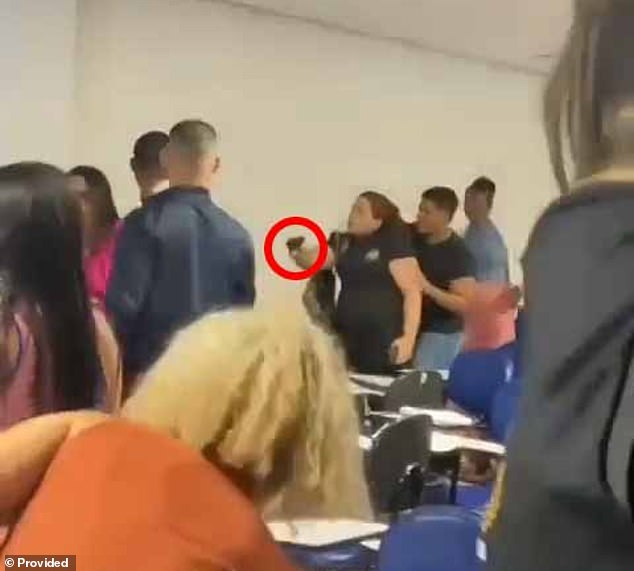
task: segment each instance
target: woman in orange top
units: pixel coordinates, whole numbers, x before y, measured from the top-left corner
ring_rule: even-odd
[[[91,413],[67,413],[36,418],[16,426],[3,436],[0,445],[0,457],[16,467],[10,474],[3,474],[0,514],[5,521],[27,500],[45,471],[44,477],[20,518],[0,556],[57,554],[76,555],[76,569],[99,571],[150,569],[154,571],[288,571],[292,568],[272,539],[249,499],[220,471],[189,447],[155,431],[126,422]]]
[[[158,561],[146,568],[172,570],[187,569],[286,570],[263,527],[247,509],[248,498],[266,518],[333,517],[366,517],[370,512],[358,441],[357,421],[343,361],[333,348],[333,341],[304,315],[262,311],[247,311],[206,317],[181,332],[124,408],[124,416],[155,430],[93,416],[42,417],[0,435],[0,522],[19,521],[3,553],[70,553],[82,556],[84,568],[131,570],[155,551]],[[189,444],[189,448],[165,438],[166,434]],[[24,511],[23,507],[35,489],[33,500]],[[37,486],[52,459],[44,480]],[[134,542],[121,541],[132,535]]]

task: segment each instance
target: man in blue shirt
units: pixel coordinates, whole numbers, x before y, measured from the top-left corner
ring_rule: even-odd
[[[469,221],[469,225],[464,236],[466,244],[475,261],[475,278],[479,282],[509,283],[509,267],[507,247],[501,234],[491,219],[491,215],[496,189],[495,182],[485,177],[480,177],[473,182],[466,192],[464,205],[465,213]]]
[[[179,123],[170,131],[168,143],[160,155],[172,187],[147,198],[142,207],[131,213],[125,221],[117,246],[111,279],[106,298],[107,308],[114,321],[116,332],[123,351],[125,377],[131,380],[146,371],[160,355],[176,331],[209,311],[217,311],[236,306],[251,306],[255,300],[253,246],[249,235],[243,227],[212,201],[210,192],[216,185],[220,164],[217,148],[217,135],[213,127],[201,121],[192,120]]]

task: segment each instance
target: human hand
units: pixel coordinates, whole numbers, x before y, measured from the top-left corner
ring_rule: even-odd
[[[409,338],[404,336],[397,339],[392,343],[390,351],[392,364],[397,365],[403,365],[412,359],[414,352],[415,344],[415,340]]]
[[[305,238],[300,236],[301,237],[293,237],[287,240],[286,244],[288,249],[291,254],[299,250],[305,242]]]

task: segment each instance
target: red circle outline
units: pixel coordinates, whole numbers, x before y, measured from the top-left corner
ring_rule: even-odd
[[[321,269],[327,260],[329,246],[325,234],[319,225],[309,218],[298,216],[292,216],[280,220],[271,227],[266,236],[264,243],[264,252],[265,258],[270,268],[278,275],[288,280],[297,281],[305,280],[311,277]],[[299,271],[291,271],[286,269],[279,264],[275,258],[273,250],[274,240],[280,232],[290,226],[302,226],[313,232],[317,238],[319,246],[319,251],[316,262],[309,268]]]

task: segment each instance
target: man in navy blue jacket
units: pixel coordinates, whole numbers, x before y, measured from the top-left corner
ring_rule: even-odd
[[[176,331],[209,311],[218,311],[237,306],[252,306],[255,298],[253,245],[248,232],[211,200],[210,191],[215,186],[220,165],[217,149],[217,135],[213,127],[201,121],[193,120],[179,123],[171,130],[168,144],[161,154],[172,187],[150,197],[143,206],[127,216],[117,245],[114,264],[106,300],[107,309],[112,317],[124,357],[125,378],[132,379],[146,371],[160,355]]]

